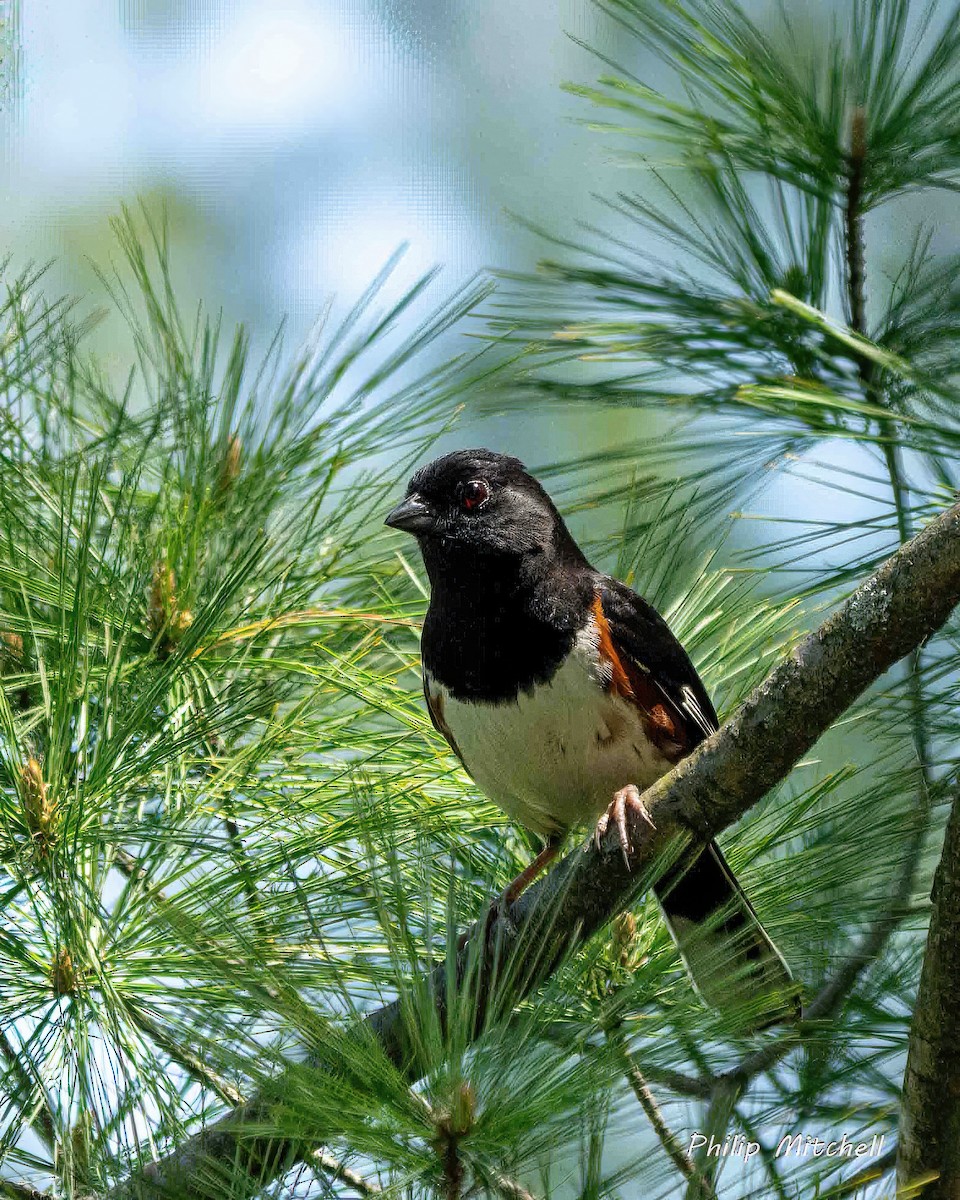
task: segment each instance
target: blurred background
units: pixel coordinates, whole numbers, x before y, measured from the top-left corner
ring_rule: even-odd
[[[262,339],[286,316],[293,339],[304,336],[332,293],[344,304],[355,298],[401,242],[410,245],[397,286],[437,263],[445,269],[435,292],[446,292],[483,267],[530,265],[534,238],[508,217],[508,210],[555,228],[590,212],[593,191],[610,192],[617,172],[601,140],[576,122],[586,106],[559,89],[563,79],[593,79],[600,64],[568,35],[610,52],[618,41],[616,27],[586,0],[453,4],[430,0],[43,0],[7,10],[8,94],[2,117],[4,146],[0,240],[20,258],[56,259],[50,283],[84,295],[97,289],[86,257],[102,263],[113,251],[109,222],[122,202],[167,205],[176,265],[186,291],[222,308],[228,321],[243,320]]]
[[[3,10],[4,89],[0,118],[0,247],[17,265],[51,260],[46,291],[76,295],[85,309],[105,304],[105,294],[94,270],[118,258],[110,223],[124,203],[167,213],[177,293],[187,313],[196,299],[249,328],[255,349],[265,347],[282,319],[292,350],[334,298],[334,313],[356,299],[395,249],[408,242],[408,251],[387,289],[397,294],[429,266],[443,269],[422,302],[424,312],[480,270],[531,270],[546,246],[523,221],[576,240],[581,222],[611,225],[598,198],[643,187],[642,170],[622,163],[608,136],[587,127],[594,113],[587,102],[562,90],[564,81],[592,83],[612,59],[654,86],[664,84],[664,70],[642,45],[590,0],[485,0],[477,4],[438,0],[178,0],[7,0]],[[542,464],[649,434],[650,415],[583,408],[499,416],[453,439],[481,439]],[[910,232],[892,204],[879,215],[883,261],[868,261],[868,271],[895,271]],[[790,7],[794,30],[814,36],[846,6],[815,0]],[[91,344],[121,372],[129,360],[113,316],[98,326]],[[798,503],[779,478],[764,504],[785,512]],[[436,358],[465,347],[463,327],[430,349]],[[762,25],[775,4],[754,0],[747,7]],[[803,505],[819,505],[816,494],[800,483]]]
[[[523,221],[576,240],[580,222],[611,225],[598,198],[643,187],[642,170],[624,165],[608,135],[590,129],[591,106],[561,89],[565,81],[591,83],[606,69],[599,52],[656,86],[664,83],[663,67],[591,0],[494,0],[456,4],[438,0],[134,0],[7,0],[3,10],[3,102],[0,108],[0,254],[10,253],[14,266],[50,260],[46,292],[78,296],[84,310],[104,305],[106,296],[94,270],[118,259],[110,223],[124,203],[167,213],[176,288],[186,313],[196,299],[223,313],[226,328],[241,320],[261,350],[284,319],[291,351],[333,299],[334,313],[354,301],[401,242],[409,247],[387,290],[398,293],[428,267],[443,267],[421,305],[424,312],[480,270],[531,270],[546,245]],[[649,413],[584,407],[494,416],[456,433],[453,442],[484,441],[540,464],[610,447],[651,432]],[[875,217],[868,271],[895,272],[918,212],[914,196],[910,224],[890,205]],[[758,509],[772,513],[834,505],[836,496],[779,473]],[[121,373],[130,360],[114,314],[97,326],[91,345]],[[790,7],[794,29],[815,36],[839,5],[815,0]],[[463,326],[429,349],[437,360],[466,346]],[[754,0],[747,6],[761,24],[775,5]],[[851,520],[870,515],[851,497]]]
[[[88,308],[106,299],[93,269],[117,258],[110,222],[124,203],[167,212],[177,289],[186,312],[196,299],[249,327],[255,347],[264,345],[284,318],[291,348],[303,339],[333,296],[341,309],[354,300],[401,242],[409,248],[390,286],[397,293],[430,266],[444,268],[424,301],[424,310],[483,268],[529,270],[545,245],[518,217],[560,235],[576,236],[579,222],[604,220],[597,198],[636,186],[636,169],[624,169],[606,137],[586,127],[590,105],[560,89],[563,81],[592,82],[605,67],[593,51],[621,61],[654,85],[662,81],[657,62],[590,0],[485,0],[481,3],[405,0],[35,0],[5,5],[5,99],[0,116],[4,151],[0,184],[0,245],[15,263],[52,260],[46,290],[77,295]],[[627,438],[648,420],[634,413],[553,413],[541,420],[501,418],[474,434],[542,463]],[[96,348],[122,370],[116,327],[104,321],[93,335]],[[462,329],[435,348],[436,356],[463,348]]]

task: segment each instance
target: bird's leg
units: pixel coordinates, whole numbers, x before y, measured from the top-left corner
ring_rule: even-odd
[[[630,868],[630,855],[633,849],[629,837],[626,815],[628,809],[638,816],[642,822],[652,830],[656,828],[643,801],[640,791],[635,785],[630,784],[616,792],[612,801],[606,812],[601,815],[596,825],[595,844],[600,850],[601,842],[612,822],[617,831],[621,849],[628,872]]]
[[[551,861],[556,857],[563,842],[563,835],[555,834],[548,837],[542,849],[531,863],[521,872],[516,877],[492,903],[488,910],[485,923],[486,937],[489,938],[491,929],[501,917],[506,917],[510,906]],[[465,932],[458,941],[458,951],[466,944],[469,934]]]
[[[499,907],[503,909],[513,903],[531,883],[556,856],[562,843],[562,837],[555,835],[551,835],[546,840],[543,847],[531,863],[522,871],[516,877],[508,886],[501,895],[498,902]]]

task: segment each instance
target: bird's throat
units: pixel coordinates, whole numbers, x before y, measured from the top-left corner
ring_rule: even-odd
[[[577,633],[584,625],[584,596],[591,594],[593,584],[580,573],[563,572],[559,578],[537,570],[521,572],[514,562],[509,572],[500,564],[477,559],[458,570],[446,570],[433,583],[430,605],[423,630],[422,653],[425,669],[458,699],[493,703],[511,699],[539,684],[548,681],[570,652]]]

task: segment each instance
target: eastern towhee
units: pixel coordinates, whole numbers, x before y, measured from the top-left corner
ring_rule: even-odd
[[[624,810],[631,806],[646,817],[639,795],[717,728],[717,714],[687,654],[656,610],[624,584],[592,568],[545,491],[517,459],[481,449],[453,452],[422,467],[411,479],[405,499],[386,517],[386,524],[416,536],[432,589],[422,635],[423,686],[432,721],[482,791],[511,817],[546,840],[543,851],[507,890],[512,899],[555,854],[567,829],[599,816],[598,833],[615,824],[625,853],[630,848]],[[795,1013],[795,989],[787,967],[714,841],[694,844],[654,885],[663,914],[696,986],[706,1001],[722,1008],[736,991],[757,1002],[765,1021]]]

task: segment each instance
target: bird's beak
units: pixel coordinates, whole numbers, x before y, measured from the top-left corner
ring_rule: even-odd
[[[430,531],[435,527],[435,515],[431,509],[420,496],[415,493],[406,498],[388,514],[384,521],[387,526],[416,535]]]

